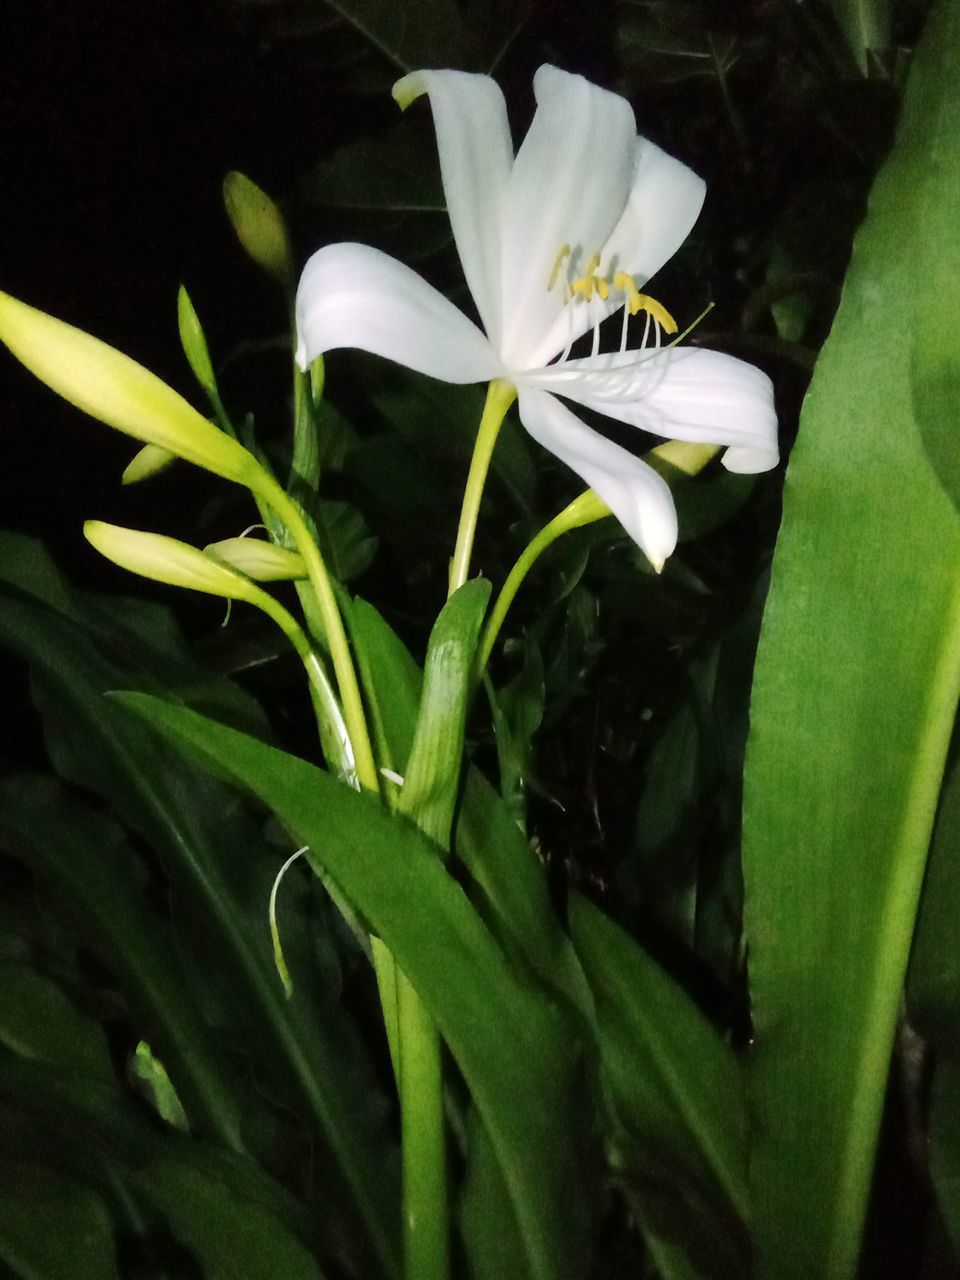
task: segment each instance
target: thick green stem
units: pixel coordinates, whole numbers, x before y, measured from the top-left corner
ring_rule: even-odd
[[[398,970],[397,983],[400,1062],[399,1087],[401,1109],[405,1280],[449,1280],[449,1221],[443,1100],[442,1045],[436,1026],[409,980]]]
[[[455,548],[450,568],[449,591],[450,595],[467,581],[480,504],[492,454],[504,417],[516,398],[516,390],[512,385],[500,380],[493,380],[489,385],[487,396],[478,430],[464,494]]]
[[[396,1022],[394,1065],[397,1074],[401,1112],[403,1189],[404,1280],[448,1280],[450,1267],[449,1219],[442,1063],[442,1042],[435,1023],[405,975],[396,970]],[[454,555],[451,561],[448,598],[467,581],[479,508],[492,454],[504,417],[517,395],[513,386],[495,379],[489,386],[465,489]],[[416,812],[408,815],[416,821]]]

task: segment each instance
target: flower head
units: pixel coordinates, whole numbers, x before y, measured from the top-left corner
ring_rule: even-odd
[[[661,334],[677,328],[664,306],[643,292],[646,282],[682,244],[699,214],[706,189],[700,177],[638,133],[627,100],[550,66],[542,66],[533,80],[538,111],[515,157],[502,94],[490,77],[452,71],[418,71],[399,80],[393,92],[402,107],[427,94],[432,106],[448,211],[463,270],[483,327],[483,331],[407,266],[368,246],[348,243],[324,247],[307,262],[297,294],[298,359],[302,366],[333,347],[358,347],[451,383],[503,379],[517,388],[520,419],[529,433],[593,487],[658,569],[675,547],[678,523],[669,488],[648,464],[583,423],[558,397],[664,438],[728,446],[722,460],[729,470],[748,472],[766,470],[777,463],[777,426],[771,384],[762,371],[726,355],[693,348],[661,347]],[[600,351],[600,324],[623,309],[619,349]],[[640,345],[629,346],[629,317],[644,315]],[[590,354],[571,356],[576,341],[593,332]]]

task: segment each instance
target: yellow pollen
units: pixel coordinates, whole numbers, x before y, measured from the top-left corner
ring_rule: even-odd
[[[644,310],[670,335],[678,331],[677,323],[663,305],[650,296],[640,293],[632,276],[626,273],[617,273],[613,281],[614,287],[623,291],[630,315],[633,316]]]
[[[564,244],[559,251],[555,260],[550,274],[548,286],[548,291],[552,291],[556,286],[562,270],[564,263],[571,253],[571,246],[568,244]]]
[[[609,282],[599,273],[600,253],[594,253],[589,260],[584,275],[572,283],[571,288],[572,295],[582,297],[584,301],[591,301],[595,292],[603,301],[609,297]]]

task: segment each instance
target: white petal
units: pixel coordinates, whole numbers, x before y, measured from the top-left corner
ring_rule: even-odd
[[[635,128],[634,113],[625,99],[594,86],[584,79],[544,65],[537,72],[533,83],[539,108],[517,156],[506,194],[503,230],[503,337],[499,348],[507,366],[517,371],[542,365],[561,348],[546,349],[543,344],[563,307],[563,289],[547,290],[560,247],[568,243],[577,255],[574,265],[582,271],[591,255],[601,249],[621,216],[633,177]]]
[[[722,461],[730,471],[755,472],[769,470],[778,463],[777,423],[771,382],[765,373],[749,364],[721,353],[694,348],[675,348],[650,357],[649,353],[633,352],[573,360],[527,376],[528,380],[587,407],[659,437],[700,443],[730,446]]]
[[[407,367],[451,383],[482,382],[501,375],[502,366],[484,334],[445,297],[405,265],[369,246],[344,243],[325,247],[313,255],[306,264],[297,293],[296,312],[298,337],[297,360],[302,369],[322,353],[336,348],[353,347],[389,358]]]
[[[490,340],[497,346],[501,330],[500,282],[502,201],[513,163],[513,148],[503,95],[491,77],[457,71],[417,71],[406,76],[394,86],[394,95],[403,107],[423,93],[429,96],[435,126],[444,190],[452,229],[467,282]]]
[[[633,276],[639,288],[669,260],[687,237],[698,217],[705,197],[705,182],[690,169],[645,138],[635,138],[633,178],[626,206],[602,251],[601,270],[609,278],[619,270]],[[544,363],[623,305],[623,293],[612,293],[606,304],[597,300],[591,309],[575,303],[554,319],[553,326],[540,351]]]
[[[626,206],[605,247],[603,259],[615,259],[616,269],[634,275],[639,286],[657,272],[673,255],[687,238],[701,212],[706,190],[705,182],[684,164],[666,153],[647,139],[637,137],[635,174]]]
[[[604,438],[584,424],[553,396],[533,387],[521,385],[519,389],[519,413],[524,426],[537,441],[576,472],[601,497],[658,571],[675,548],[677,537],[677,518],[672,496],[666,483],[652,468],[620,446]]]

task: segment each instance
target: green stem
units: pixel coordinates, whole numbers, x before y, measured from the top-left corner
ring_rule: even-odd
[[[610,510],[592,490],[588,490],[576,499],[539,531],[523,551],[508,575],[495,602],[481,636],[474,665],[474,684],[481,679],[507,613],[523,581],[539,557],[565,532],[610,515]]]
[[[404,973],[397,971],[397,985],[400,1059],[399,1088],[401,1109],[404,1235],[404,1280],[446,1280],[449,1275],[449,1221],[443,1100],[442,1045],[435,1023]]]
[[[536,561],[563,533],[596,521],[610,514],[609,507],[591,490],[587,490],[540,530],[523,551],[508,575],[491,611],[479,643],[473,671],[474,685],[479,684],[503,623],[517,592]],[[670,441],[652,450],[646,457],[671,485],[676,477],[692,477],[702,470],[719,450],[719,446],[696,444],[680,441]]]
[[[454,553],[450,568],[449,587],[450,595],[467,581],[480,503],[492,454],[504,417],[516,398],[516,389],[509,383],[497,379],[490,382],[478,430],[464,494]]]
[[[306,566],[309,579],[314,589],[323,622],[343,709],[343,715],[353,747],[358,778],[361,786],[375,793],[379,791],[379,782],[355,669],[340,611],[321,553],[297,506],[274,480],[263,473],[261,495],[283,521],[294,540]]]
[[[400,1099],[402,1137],[404,1280],[448,1280],[450,1265],[449,1220],[441,1038],[432,1017],[405,975],[396,969],[396,1027],[391,1041]],[[450,569],[448,599],[467,581],[479,508],[492,455],[503,419],[516,397],[515,387],[496,379],[489,385],[465,488],[455,548]]]

